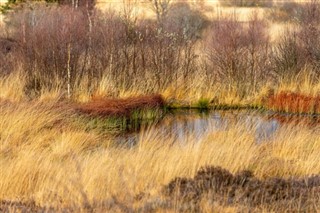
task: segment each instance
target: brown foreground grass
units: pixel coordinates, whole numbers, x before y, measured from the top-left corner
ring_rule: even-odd
[[[319,210],[319,188],[316,183],[312,188],[302,184],[303,202],[296,197],[277,200],[277,206],[264,200],[255,204],[248,201],[257,193],[256,188],[267,187],[265,193],[269,193],[272,199],[287,191],[287,181],[281,179],[273,184],[270,178],[298,178],[294,184],[302,182],[306,177],[319,174],[320,166],[317,153],[320,148],[319,131],[318,127],[294,126],[280,128],[275,136],[265,143],[257,144],[255,140],[254,127],[245,128],[242,123],[235,123],[226,130],[222,130],[209,134],[200,141],[190,138],[182,144],[167,135],[162,135],[151,129],[141,133],[138,144],[131,148],[123,147],[115,143],[111,136],[101,135],[70,124],[70,120],[75,114],[71,111],[61,107],[56,107],[56,103],[23,102],[23,103],[2,102],[0,113],[0,198],[2,211],[11,211],[25,208],[34,213],[34,208],[40,211],[88,212],[94,210],[98,212],[112,211],[117,212],[135,211],[148,212],[152,211],[165,212],[184,210],[193,207],[208,212],[216,211],[220,212],[253,211],[277,211],[293,210],[310,211]],[[176,194],[168,196],[165,189],[176,177],[191,178],[196,177],[200,168],[207,165],[219,166],[233,173],[248,170],[254,177],[247,187],[254,187],[246,202],[242,201],[244,195],[238,200],[228,200],[223,190],[201,192],[196,203],[186,202]],[[236,193],[247,193],[246,188],[235,188]]]

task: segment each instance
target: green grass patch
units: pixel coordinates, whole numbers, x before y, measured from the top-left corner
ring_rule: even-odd
[[[198,109],[209,109],[210,107],[210,100],[207,98],[200,98],[197,103],[196,106]]]

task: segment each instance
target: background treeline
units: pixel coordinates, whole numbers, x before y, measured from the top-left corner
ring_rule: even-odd
[[[307,68],[317,77],[319,76],[320,56],[320,7],[318,1],[299,6],[299,18],[291,20],[291,24],[276,41],[271,41],[269,35],[269,27],[271,23],[254,13],[247,22],[239,21],[236,15],[220,16],[219,19],[209,20],[200,10],[185,3],[173,3],[164,0],[161,4],[156,0],[149,3],[155,14],[155,19],[142,18],[137,16],[133,4],[127,3],[121,13],[110,10],[104,12],[94,9],[94,3],[89,1],[71,2],[62,2],[58,5],[33,4],[32,7],[23,7],[6,13],[6,25],[1,28],[0,45],[0,71],[2,75],[19,70],[27,75],[26,93],[32,96],[38,95],[42,88],[53,88],[58,86],[64,89],[70,95],[81,86],[90,91],[94,91],[100,81],[107,77],[117,87],[124,89],[134,87],[149,92],[156,92],[171,86],[184,84],[190,87],[199,77],[203,78],[208,85],[218,83],[234,87],[243,93],[254,92],[267,81],[277,82],[288,77],[297,76],[301,70]]]

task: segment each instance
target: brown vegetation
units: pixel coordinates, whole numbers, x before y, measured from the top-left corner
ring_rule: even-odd
[[[132,97],[124,99],[106,98],[95,98],[90,102],[80,105],[76,108],[79,112],[84,113],[89,115],[105,117],[103,116],[120,116],[127,117],[131,115],[134,110],[160,108],[164,106],[164,102],[163,98],[159,95],[151,95],[149,96],[144,96]]]
[[[320,113],[320,96],[310,96],[292,92],[280,92],[280,93],[270,96],[265,103],[267,108],[270,109],[278,111],[290,112],[295,113],[307,113],[309,114]]]

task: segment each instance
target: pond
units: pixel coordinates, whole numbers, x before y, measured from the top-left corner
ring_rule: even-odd
[[[161,120],[149,125],[142,126],[139,130],[129,133],[128,132],[119,136],[118,139],[121,144],[125,143],[133,147],[137,142],[143,131],[151,130],[163,136],[167,136],[174,139],[177,143],[184,143],[191,138],[200,141],[202,137],[206,137],[210,133],[221,131],[225,131],[232,127],[237,126],[245,127],[243,129],[254,133],[256,142],[259,143],[270,141],[280,127],[283,127],[295,125],[307,125],[311,127],[315,126],[320,123],[320,116],[302,115],[293,115],[282,113],[278,113],[244,110],[216,110],[199,112],[195,110],[176,110],[170,111]]]

